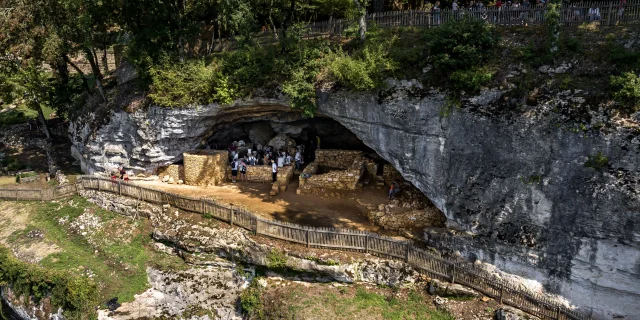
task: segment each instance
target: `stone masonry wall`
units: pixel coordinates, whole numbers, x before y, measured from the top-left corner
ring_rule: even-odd
[[[198,150],[200,151],[189,153],[184,153],[184,181],[186,185],[202,186],[217,185],[223,182],[229,168],[228,161],[228,151],[210,150]]]
[[[272,182],[272,172],[271,166],[267,165],[263,165],[261,166],[248,166],[246,175],[250,181],[261,182]],[[277,181],[282,185],[287,185],[290,181],[293,175],[293,166],[285,166],[278,169]],[[226,175],[227,181],[231,181],[231,170],[228,170]]]
[[[353,190],[357,188],[359,181],[365,170],[362,159],[357,157],[352,163],[347,170],[337,170],[324,174],[315,175],[320,165],[315,162],[307,166],[303,172],[303,174],[311,174],[310,178],[303,178],[301,174],[299,187],[300,193],[308,194],[320,189],[330,189]]]
[[[324,149],[320,149],[315,151],[315,162],[328,167],[342,169],[346,169],[350,167],[355,160],[363,157],[363,152],[354,150],[344,150]]]
[[[184,165],[178,165],[174,164],[166,167],[158,168],[157,172],[159,177],[163,177],[167,175],[171,177],[176,181],[181,180],[185,181],[185,176]]]

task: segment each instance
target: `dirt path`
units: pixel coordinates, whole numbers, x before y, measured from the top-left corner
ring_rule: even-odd
[[[266,218],[313,226],[324,227],[348,228],[378,232],[382,232],[380,228],[369,222],[366,208],[358,202],[372,204],[376,206],[387,201],[384,189],[378,189],[371,187],[355,191],[332,191],[317,195],[297,195],[298,180],[294,179],[289,185],[286,192],[282,192],[275,196],[268,196],[272,184],[247,182],[237,183],[226,183],[220,186],[204,187],[181,185],[171,185],[157,181],[136,181],[135,183],[144,186],[160,189],[174,193],[195,197],[207,197],[223,203],[241,207]]]
[[[5,201],[0,201],[0,245],[11,248],[15,255],[21,260],[31,262],[37,262],[47,256],[61,250],[56,245],[48,241],[42,240],[43,234],[35,230],[26,235],[27,241],[13,241],[12,236],[19,232],[27,230],[32,217],[33,211],[27,204]]]

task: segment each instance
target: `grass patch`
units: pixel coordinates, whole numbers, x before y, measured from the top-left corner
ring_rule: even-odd
[[[79,196],[59,202],[35,203],[30,204],[35,212],[28,230],[35,229],[44,231],[46,239],[61,248],[61,252],[51,254],[40,261],[40,265],[50,270],[65,270],[76,275],[88,276],[98,284],[98,296],[101,304],[116,296],[119,302],[128,302],[134,300],[134,295],[142,292],[148,288],[146,267],[152,265],[162,269],[173,268],[178,269],[183,268],[183,262],[178,257],[162,255],[151,248],[152,240],[149,236],[151,229],[148,220],[134,220],[100,208]],[[73,220],[83,214],[85,210],[99,217],[103,227],[95,231],[87,230],[85,235],[83,230],[72,231],[70,225]]]
[[[287,266],[286,265],[288,259],[285,253],[279,250],[274,248],[267,254],[266,259],[267,259],[266,264],[268,268],[273,269],[283,269]]]
[[[12,109],[6,108],[0,110],[0,125],[6,126],[23,123],[38,117],[38,113],[34,110],[29,108],[24,105],[20,105]],[[50,115],[55,111],[49,107],[43,106],[43,112],[45,119],[49,119]]]
[[[15,177],[9,176],[1,176],[0,179],[0,186],[5,186],[14,185],[16,184],[16,180]]]
[[[261,292],[261,311],[253,314],[258,314],[264,319],[302,319],[306,318],[325,319],[397,319],[454,320],[453,315],[434,309],[427,297],[415,291],[411,291],[407,294],[398,296],[394,295],[383,294],[384,290],[370,290],[363,287],[347,287],[333,288],[328,286],[312,289],[291,285],[281,289],[268,289]]]

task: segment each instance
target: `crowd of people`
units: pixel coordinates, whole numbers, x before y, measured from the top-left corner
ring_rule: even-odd
[[[490,6],[485,5],[481,0],[472,0],[462,1],[454,0],[449,7],[452,13],[454,19],[459,19],[462,15],[467,14],[477,18],[498,24],[505,23],[519,23],[526,24],[532,19],[536,21],[542,21],[544,16],[544,11],[547,4],[547,0],[516,0],[510,1],[496,0],[494,4]],[[600,21],[602,16],[600,7],[587,4],[583,1],[575,2],[564,1],[560,10],[562,17],[564,21]],[[441,12],[444,9],[440,1],[436,1],[431,8],[434,25],[442,23]],[[627,4],[627,0],[619,0],[619,2],[613,6],[613,17],[618,21],[622,19]],[[515,11],[511,13],[506,11]]]
[[[228,149],[230,153],[230,163],[232,174],[232,182],[237,183],[238,173],[241,181],[248,181],[247,172],[251,166],[258,166],[267,165],[271,166],[272,174],[272,181],[276,183],[277,177],[278,169],[287,166],[294,165],[297,171],[301,170],[302,165],[304,162],[304,145],[300,145],[296,147],[296,151],[293,155],[288,151],[282,148],[277,149],[271,146],[262,147],[258,145],[256,150],[248,149],[247,155],[240,157],[237,143],[233,142]]]

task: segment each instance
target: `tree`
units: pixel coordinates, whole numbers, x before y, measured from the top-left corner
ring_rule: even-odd
[[[366,7],[367,3],[366,0],[353,0],[359,14],[358,20],[359,30],[359,38],[361,42],[364,42],[366,39],[367,24],[366,19]]]
[[[42,110],[42,106],[50,106],[52,96],[53,88],[49,80],[48,74],[43,71],[41,67],[32,60],[25,65],[20,65],[20,62],[16,60],[12,61],[4,60],[0,67],[0,79],[3,83],[2,90],[0,90],[0,98],[5,102],[10,103],[23,101],[27,107],[37,111],[39,119],[42,125],[42,129],[48,140],[51,138],[44,115]]]

